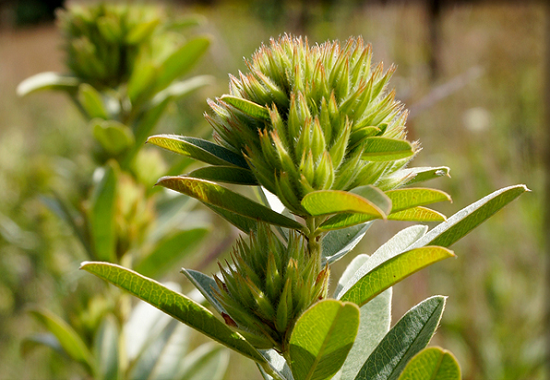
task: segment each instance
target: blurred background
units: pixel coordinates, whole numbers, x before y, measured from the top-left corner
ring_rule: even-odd
[[[545,258],[543,246],[545,138],[545,49],[550,39],[545,33],[550,16],[544,2],[426,1],[246,1],[200,0],[163,2],[172,13],[203,15],[207,21],[198,30],[212,36],[212,45],[193,73],[214,75],[216,82],[171,107],[156,131],[160,133],[174,133],[210,138],[211,130],[201,115],[208,109],[205,100],[227,92],[228,74],[247,69],[243,57],[249,57],[260,44],[285,32],[306,35],[310,44],[358,35],[373,44],[374,61],[398,65],[392,81],[398,97],[412,111],[408,122],[409,140],[420,140],[423,150],[414,161],[414,166],[450,166],[452,178],[437,179],[430,185],[451,193],[454,203],[437,208],[447,216],[501,187],[524,182],[533,192],[521,197],[453,247],[458,259],[445,261],[411,277],[394,288],[394,320],[430,294],[449,295],[447,309],[433,343],[453,351],[462,366],[464,379],[549,379],[545,356]],[[53,12],[63,1],[18,0],[0,2],[0,379],[31,379],[80,378],[69,361],[48,350],[37,350],[24,358],[20,354],[20,340],[39,328],[26,312],[27,307],[39,305],[62,311],[69,297],[78,297],[80,249],[70,229],[44,207],[39,196],[54,189],[68,198],[77,196],[80,186],[91,175],[92,167],[89,157],[92,135],[79,113],[63,94],[45,92],[18,99],[15,89],[22,80],[41,71],[64,71],[64,58]],[[378,222],[355,251],[370,253],[407,224]],[[225,380],[261,379],[253,362],[232,356]],[[184,263],[187,268],[205,264],[198,256]],[[334,276],[341,272],[353,255],[335,265]],[[172,279],[191,289],[175,267]],[[202,269],[214,273],[214,264]]]

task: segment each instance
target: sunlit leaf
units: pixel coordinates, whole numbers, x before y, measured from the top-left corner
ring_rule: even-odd
[[[411,361],[406,366],[404,370],[400,375],[399,380],[461,380],[461,374],[460,368],[456,359],[449,351],[436,347],[430,347],[423,350],[413,357]]]
[[[220,100],[231,105],[244,113],[255,118],[266,121],[270,120],[269,112],[267,108],[256,103],[239,97],[228,95],[223,95]]]
[[[80,104],[86,112],[90,118],[108,119],[108,114],[103,103],[101,95],[95,88],[85,82],[79,85],[77,97]]]
[[[395,256],[379,265],[366,274],[345,292],[339,300],[353,302],[360,306],[368,302],[380,293],[414,273],[428,266],[444,259],[454,256],[453,252],[445,248],[436,246],[428,246],[407,251]]]
[[[133,271],[111,263],[89,262],[83,262],[81,268],[129,292],[139,298],[158,308],[174,318],[186,324],[218,342],[236,351],[245,356],[261,363],[265,363],[265,359],[239,334],[233,331],[211,313],[207,309],[183,295],[174,291],[155,281],[147,278]]]
[[[376,137],[367,137],[364,141],[364,149],[362,157],[364,160],[375,161],[391,161],[405,158],[413,156],[414,154],[413,146],[405,140],[374,136]]]
[[[441,222],[446,220],[446,216],[436,211],[422,206],[419,206],[408,209],[392,213],[388,216],[388,220],[404,221],[427,222]]]
[[[423,206],[434,203],[445,201],[451,201],[451,197],[446,193],[440,190],[425,188],[408,188],[404,189],[400,189],[387,191],[385,193],[390,199],[392,203],[392,208],[391,212],[393,213],[419,206]]]
[[[359,322],[359,309],[355,305],[334,300],[323,300],[306,310],[298,320],[292,332],[289,347],[290,364],[295,380],[323,380],[331,378],[340,368],[353,344],[358,330]]]
[[[69,75],[65,75],[53,72],[43,72],[30,77],[21,82],[18,86],[16,91],[18,96],[24,96],[37,91],[44,90],[57,90],[76,91],[80,83],[79,79]]]

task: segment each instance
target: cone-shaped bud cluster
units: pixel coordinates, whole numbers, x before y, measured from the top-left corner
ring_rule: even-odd
[[[407,114],[400,103],[394,99],[394,91],[386,92],[386,86],[395,68],[384,71],[382,63],[371,69],[371,46],[364,44],[361,38],[348,40],[343,46],[336,41],[310,47],[305,39],[286,36],[271,42],[270,47],[262,46],[247,64],[249,72],[230,77],[230,94],[209,102],[214,114],[205,116],[214,129],[214,136],[218,143],[245,156],[258,180],[267,189],[276,194],[289,209],[298,214],[307,215],[300,205],[301,198],[311,191],[328,189],[349,190],[358,186],[372,184],[386,190],[399,184],[389,183],[384,179],[404,166],[411,157],[382,160],[368,159],[369,137],[378,136],[404,140]],[[416,144],[412,144],[412,151],[416,151]]]
[[[292,231],[287,242],[282,242],[270,229],[268,225],[260,225],[257,232],[250,234],[249,243],[239,240],[232,254],[232,266],[228,262],[225,269],[220,265],[222,277],[214,276],[220,291],[215,295],[228,313],[223,315],[227,324],[238,329],[256,348],[273,348],[283,351],[293,326],[300,315],[315,302],[326,297],[329,274],[328,267],[320,270],[318,258],[309,256],[305,240]]]
[[[59,26],[65,38],[65,47],[67,54],[67,64],[73,74],[85,82],[99,89],[106,87],[114,88],[127,81],[131,74],[136,60],[144,45],[152,45],[152,35],[158,28],[162,20],[162,15],[156,7],[111,5],[103,3],[94,6],[73,6],[67,11],[62,11],[58,13]]]

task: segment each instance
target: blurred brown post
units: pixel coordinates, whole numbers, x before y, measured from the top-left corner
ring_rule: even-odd
[[[430,75],[432,83],[436,81],[440,74],[440,66],[439,62],[440,50],[441,21],[441,17],[443,5],[443,0],[428,0],[426,5],[428,16],[429,40],[429,57]]]

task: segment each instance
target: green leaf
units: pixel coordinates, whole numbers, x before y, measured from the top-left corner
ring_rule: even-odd
[[[133,28],[129,30],[125,37],[125,42],[128,44],[133,45],[141,43],[144,39],[151,35],[159,23],[161,19],[156,18],[146,22],[141,22],[136,24]]]
[[[169,380],[173,379],[186,380],[220,380],[224,377],[229,361],[229,353],[218,346],[217,347],[210,343],[207,343],[202,345],[185,357],[185,360],[180,361],[178,370],[171,375],[167,373],[168,376],[154,379],[163,380]]]
[[[148,138],[147,142],[158,146],[173,152],[199,160],[212,165],[220,165],[225,166],[229,165],[236,166],[246,169],[249,169],[248,165],[243,157],[224,147],[201,139],[189,137],[173,135],[156,135]]]
[[[158,243],[151,252],[150,252],[140,261],[135,266],[136,271],[147,277],[159,277],[171,269],[175,269],[176,265],[186,256],[194,251],[208,233],[209,229],[205,228],[194,228],[194,229],[179,231],[167,237]]]
[[[91,206],[88,212],[89,225],[95,256],[98,260],[116,261],[116,231],[115,224],[116,220],[115,216],[116,210],[116,198],[118,178],[118,169],[115,162],[109,162],[103,169],[103,177],[95,187],[92,194],[91,201]]]
[[[226,310],[216,298],[213,291],[219,291],[217,284],[213,278],[202,273],[194,270],[182,268],[181,272],[192,282],[195,287],[217,311],[221,314],[223,313],[228,314]]]
[[[340,299],[343,301],[353,302],[360,306],[368,302],[380,293],[414,273],[430,265],[450,257],[454,257],[454,253],[446,248],[435,246],[426,246],[426,247],[410,250],[393,257],[379,265],[365,275],[346,291]]]
[[[443,166],[439,167],[421,167],[409,168],[400,170],[396,173],[401,175],[405,174],[412,178],[405,183],[408,185],[415,183],[422,182],[444,176],[450,177],[450,168]]]
[[[472,230],[520,195],[529,190],[525,185],[516,185],[501,189],[468,206],[455,214],[434,228],[422,238],[415,242],[411,248],[417,248],[429,245],[437,245],[445,247],[449,247]]]
[[[371,255],[369,261],[366,255],[360,262],[358,258],[364,255],[359,255],[357,260],[352,261],[353,266],[350,264],[342,276],[337,286],[334,297],[338,299],[353,285],[367,273],[384,262],[404,251],[412,244],[423,236],[424,236],[427,230],[427,226],[415,225],[404,229],[400,231],[379,248]]]
[[[97,362],[97,369],[102,379],[115,379],[119,377],[119,367],[118,363],[119,353],[119,331],[117,323],[113,315],[106,315],[98,329],[94,341],[94,356]]]
[[[39,334],[34,334],[31,336],[23,338],[20,345],[20,354],[24,359],[28,355],[38,347],[40,346],[44,346],[52,349],[56,352],[60,354],[65,354],[65,353],[58,340],[53,334],[49,333],[41,333]]]
[[[205,76],[196,76],[187,80],[181,81],[176,82],[170,85],[165,89],[156,94],[151,101],[152,105],[157,105],[163,102],[168,99],[174,100],[189,94],[194,91],[205,86],[213,83],[214,81],[212,76],[203,75]]]
[[[175,80],[190,70],[193,65],[197,62],[206,51],[210,44],[210,38],[206,37],[198,37],[189,41],[173,53],[163,62],[159,71],[159,76],[157,80],[157,91],[166,88]]]
[[[392,213],[388,216],[388,220],[405,221],[428,222],[441,222],[446,220],[445,215],[431,209],[420,206]]]
[[[259,350],[266,360],[267,360],[268,364],[263,367],[257,364],[257,366],[264,377],[269,376],[269,379],[295,380],[289,366],[285,359],[277,351],[273,349],[268,350]]]
[[[103,263],[83,262],[81,268],[125,290],[165,312],[165,313],[195,329],[218,342],[260,363],[265,363],[265,359],[239,334],[233,331],[201,305],[153,280],[147,278],[133,271],[111,263]]]
[[[86,233],[84,229],[77,221],[76,211],[69,205],[64,202],[58,194],[54,193],[53,197],[43,196],[40,197],[41,201],[54,213],[69,225],[84,248],[90,259],[94,259],[94,254],[89,241],[86,237]]]
[[[322,242],[323,266],[327,263],[330,265],[343,257],[353,249],[362,239],[372,224],[373,223],[365,223],[365,224],[335,231],[328,232],[323,238]]]
[[[388,333],[372,353],[362,367],[355,380],[396,380],[409,360],[417,353],[427,346],[437,327],[441,318],[445,304],[445,297],[441,296],[435,296],[425,300],[407,312],[401,319]]]
[[[18,96],[25,96],[31,93],[43,90],[63,90],[75,93],[80,83],[79,79],[73,76],[60,74],[53,72],[43,72],[30,77],[21,82],[18,86],[16,91]]]
[[[198,169],[186,174],[189,177],[202,179],[217,182],[233,183],[233,184],[254,186],[258,185],[256,178],[250,170],[238,167],[230,166],[211,166]]]
[[[91,119],[95,118],[108,119],[109,117],[106,109],[105,109],[101,95],[95,88],[85,82],[79,85],[77,97],[79,102],[90,118]]]
[[[412,359],[407,365],[398,380],[461,380],[461,373],[459,365],[455,357],[449,351],[436,347],[430,347],[423,350],[415,356]]]
[[[423,206],[434,203],[445,201],[451,201],[451,197],[445,192],[438,190],[426,188],[405,188],[407,189],[402,189],[386,191],[385,193],[390,199],[392,203],[392,213],[408,209],[419,206]]]
[[[93,133],[94,137],[106,151],[112,154],[118,154],[135,143],[134,136],[130,128],[127,126],[114,120],[106,120],[96,119],[91,122],[93,126]]]
[[[358,330],[359,322],[359,308],[355,305],[334,300],[324,300],[317,303],[304,312],[297,321],[291,335],[289,345],[290,366],[295,380],[323,380],[331,378],[340,368],[353,344]]]
[[[382,137],[367,137],[364,141],[364,149],[362,157],[364,160],[375,161],[392,161],[410,157],[414,155],[413,147],[409,142],[405,140]]]
[[[55,336],[63,350],[70,358],[84,365],[88,372],[88,373],[93,374],[93,358],[85,343],[74,329],[66,322],[58,316],[46,310],[31,310],[30,314],[50,332]]]
[[[269,112],[267,108],[256,103],[239,97],[228,95],[223,95],[219,100],[229,104],[242,112],[247,115],[257,119],[265,121],[269,121],[270,117]]]
[[[222,208],[236,214],[249,218],[261,220],[266,222],[288,228],[299,229],[304,228],[301,224],[243,196],[228,189],[214,183],[198,179],[183,177],[164,177],[159,180],[157,184],[182,193],[195,198],[207,204]]]
[[[335,213],[353,212],[371,215],[377,218],[385,219],[391,208],[391,201],[385,197],[379,197],[378,192],[383,193],[377,189],[371,186],[372,194],[365,198],[365,193],[359,195],[344,191],[334,190],[322,190],[309,193],[304,197],[301,203],[305,210],[314,216],[325,215]]]
[[[360,323],[358,333],[354,343],[340,371],[335,376],[332,380],[342,380],[355,378],[364,363],[389,330],[391,322],[391,309],[392,289],[391,287],[360,308]],[[365,254],[360,254],[354,258],[342,275],[337,286],[341,289],[347,282],[351,280],[356,271],[369,260],[369,256]]]

